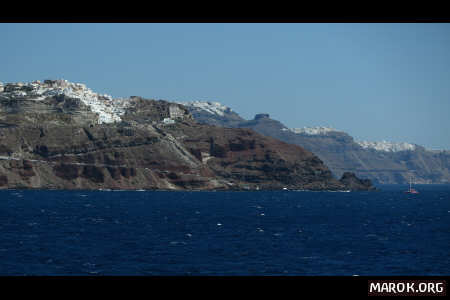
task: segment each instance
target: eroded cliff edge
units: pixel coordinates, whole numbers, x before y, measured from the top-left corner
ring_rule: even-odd
[[[0,86],[0,188],[102,189],[159,189],[182,190],[261,189],[349,190],[369,190],[374,189],[370,182],[360,181],[350,173],[340,180],[335,179],[329,170],[317,156],[299,146],[289,144],[259,134],[249,129],[234,129],[198,124],[184,106],[175,103],[132,97],[125,99],[113,99],[109,96],[96,94],[82,85],[60,80],[42,82],[8,84]]]

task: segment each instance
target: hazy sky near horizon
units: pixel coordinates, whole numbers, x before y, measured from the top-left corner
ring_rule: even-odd
[[[256,113],[267,113],[289,127],[318,126],[330,126],[348,133],[358,140],[406,142],[415,143],[433,149],[450,149],[450,23],[402,23],[384,24],[359,23],[235,24],[207,24],[0,24],[0,82],[10,82],[65,78],[70,81],[84,83],[94,91],[118,97],[138,96],[173,101],[217,101],[230,107],[246,119],[251,119]]]

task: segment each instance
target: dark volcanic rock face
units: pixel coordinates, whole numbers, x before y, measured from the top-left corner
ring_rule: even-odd
[[[40,135],[40,129],[20,127],[0,130],[3,135],[2,143],[7,143],[16,157],[20,154],[23,158],[4,157],[0,161],[0,187],[5,188],[43,188],[88,189],[97,188],[148,189],[280,189],[285,187],[293,189],[346,189],[345,185],[335,179],[327,168],[316,156],[300,147],[284,143],[258,134],[248,129],[230,129],[197,124],[193,122],[181,122],[171,126],[156,128],[145,128],[133,127],[133,135],[126,134],[123,127],[116,125],[99,125],[87,128],[67,127],[47,127],[45,136]],[[21,141],[13,140],[4,137],[21,136]]]
[[[170,102],[149,100],[136,97],[121,102],[118,113],[114,112],[114,104],[110,98],[86,92],[82,86],[71,85],[63,81],[50,81],[44,86],[48,88],[61,85],[79,89],[91,98],[77,98],[77,94],[63,95],[55,93],[45,98],[34,99],[26,92],[37,88],[30,86],[6,86],[11,94],[0,93],[0,160],[0,188],[110,189],[169,189],[173,190],[196,189],[200,190],[221,189],[305,189],[320,190],[371,189],[368,185],[336,180],[318,157],[301,147],[263,136],[249,129],[233,129],[200,124],[195,121],[184,106]],[[99,106],[90,106],[91,101],[106,98]],[[11,98],[15,104],[11,106]]]
[[[298,146],[285,143],[269,137],[265,137],[251,130],[245,129],[231,129],[197,124],[193,124],[180,130],[169,129],[169,133],[175,137],[183,138],[181,135],[187,135],[183,142],[189,148],[195,147],[200,154],[201,161],[211,169],[214,173],[227,180],[232,186],[239,185],[253,189],[258,188],[265,188],[280,189],[285,187],[291,189],[346,189],[345,185],[336,180],[326,166],[313,154]]]

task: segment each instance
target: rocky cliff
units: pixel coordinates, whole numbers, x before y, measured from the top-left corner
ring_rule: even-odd
[[[416,183],[450,183],[450,151],[428,151],[422,146],[405,143],[393,143],[381,142],[377,143],[363,142],[357,142],[347,133],[330,128],[323,127],[290,129],[277,120],[271,119],[268,114],[257,114],[253,120],[243,120],[236,112],[228,122],[226,113],[221,116],[206,110],[199,109],[199,103],[195,109],[187,102],[187,106],[193,115],[199,122],[207,124],[219,124],[226,127],[237,128],[250,128],[263,135],[273,137],[288,143],[299,145],[318,156],[330,169],[336,177],[341,177],[346,172],[355,173],[358,177],[369,179],[376,183],[385,184],[403,184],[409,182],[411,175]]]
[[[345,178],[337,180],[317,156],[299,146],[288,144],[270,137],[263,136],[249,129],[232,129],[200,124],[193,119],[186,107],[175,103],[132,97],[124,99],[114,99],[107,95],[100,95],[89,90],[86,86],[61,80],[47,80],[43,82],[6,84],[0,92],[0,188],[104,189],[160,189],[183,190],[261,189],[362,190],[369,190],[374,188],[365,182],[349,181]]]

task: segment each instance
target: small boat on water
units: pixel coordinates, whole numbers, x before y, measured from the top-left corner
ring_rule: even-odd
[[[404,193],[411,194],[419,194],[419,192],[413,188],[412,187],[412,177],[410,177],[410,183],[409,190],[404,192]]]

